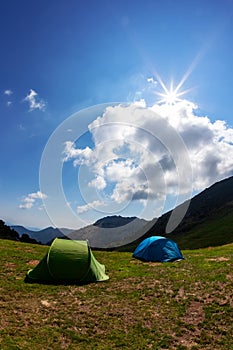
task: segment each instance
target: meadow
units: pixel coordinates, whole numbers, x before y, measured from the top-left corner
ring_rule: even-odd
[[[6,240],[0,240],[0,309],[1,313],[0,324],[0,349],[46,350],[51,349],[129,349],[133,350],[150,349],[203,349],[208,350],[233,349],[233,301],[232,297],[233,283],[233,244],[218,247],[193,250],[182,250],[185,260],[172,263],[146,263],[133,259],[130,252],[115,252],[93,251],[96,258],[106,266],[106,271],[110,278],[108,281],[84,285],[53,285],[25,283],[24,279],[27,271],[35,266],[49,247]]]

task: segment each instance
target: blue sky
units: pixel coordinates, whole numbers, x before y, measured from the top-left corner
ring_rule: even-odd
[[[233,80],[233,0],[215,1],[171,1],[167,0],[125,1],[112,1],[42,0],[37,2],[9,0],[0,2],[0,26],[1,44],[0,67],[0,109],[1,127],[0,150],[1,163],[0,184],[0,217],[7,222],[33,227],[43,227],[53,225],[72,227],[82,226],[108,214],[137,215],[148,219],[159,214],[175,201],[174,186],[169,186],[172,173],[163,177],[162,165],[167,157],[156,158],[155,145],[148,141],[146,135],[134,129],[146,127],[146,123],[136,124],[133,131],[128,130],[123,121],[133,122],[131,103],[138,103],[138,108],[152,107],[153,112],[166,117],[167,113],[155,91],[164,93],[159,76],[168,88],[172,79],[175,88],[184,79],[179,91],[190,90],[182,97],[187,102],[183,108],[172,105],[172,114],[177,115],[176,122],[168,120],[176,132],[186,141],[191,163],[195,164],[193,171],[195,178],[193,190],[198,192],[215,181],[233,174],[231,161],[220,157],[225,154],[231,155],[233,117],[232,102]],[[88,128],[105,109],[92,109],[93,115],[79,114],[80,110],[111,102],[129,102],[128,111],[114,110],[113,122],[121,121],[121,135],[126,132],[128,139],[127,145],[119,135],[115,142],[122,145],[117,155],[106,155],[106,159],[102,158],[104,151],[99,155],[98,142],[106,143],[107,150],[116,148],[116,144],[109,144],[110,140],[105,138],[107,133],[113,137],[119,132],[108,128],[102,134],[101,130],[94,135]],[[46,145],[49,140],[54,141],[61,130],[68,133],[59,140],[65,148],[60,153],[64,161],[62,168],[62,186],[68,210],[64,209],[56,193],[57,189],[48,188],[42,171],[42,189],[40,182],[40,161],[52,151]],[[153,170],[162,180],[163,190],[151,180],[148,162],[142,167],[142,153],[132,143],[143,145],[157,160],[160,167]],[[202,140],[197,144],[188,144],[193,140],[198,140],[197,135],[207,135],[208,145]],[[53,169],[48,169],[48,183],[53,183]],[[145,190],[148,194],[149,185],[154,186],[145,205]],[[109,122],[109,110],[98,125]],[[170,189],[163,205],[165,182]],[[152,211],[148,208],[156,205],[156,200],[160,209]],[[228,141],[227,148],[215,140]],[[194,129],[189,129],[184,120],[191,122]],[[121,119],[120,112],[127,113],[127,119]],[[87,207],[91,202],[94,206],[94,212]],[[197,154],[202,161],[201,166],[195,158]],[[77,136],[82,136],[76,144],[67,143],[76,141]],[[129,190],[129,183],[134,184],[134,191]],[[207,153],[200,154],[204,146]],[[217,120],[226,122],[225,126],[219,122]],[[88,146],[92,153],[87,154]],[[136,156],[138,163],[131,158]],[[184,119],[178,123],[182,114]],[[147,124],[152,116],[148,115]],[[210,165],[204,169],[204,163]],[[145,177],[149,179],[146,186]],[[137,185],[141,178],[141,186]],[[162,194],[156,197],[160,190]],[[76,126],[75,132],[72,123]]]

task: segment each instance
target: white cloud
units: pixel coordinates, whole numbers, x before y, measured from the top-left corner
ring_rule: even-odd
[[[39,191],[37,191],[37,192],[29,194],[30,197],[34,199],[43,199],[47,198],[47,196]]]
[[[103,176],[97,175],[95,179],[94,179],[90,182],[89,182],[88,186],[91,187],[93,187],[97,189],[98,190],[103,190],[106,186],[107,184]]]
[[[47,198],[47,195],[40,192],[40,191],[36,191],[38,192],[31,193],[27,195],[27,196],[22,199],[22,203],[19,206],[20,209],[30,209],[35,205],[37,200],[42,200]],[[39,209],[40,211],[42,207],[40,205]]]
[[[166,195],[175,196],[178,190],[181,195],[190,193],[190,183],[195,191],[199,191],[217,181],[233,174],[233,129],[229,128],[224,121],[211,122],[207,116],[196,116],[196,106],[188,101],[184,100],[174,105],[156,105],[147,108],[143,101],[125,106],[121,105],[106,108],[105,112],[91,123],[89,127],[94,143],[94,148],[76,148],[74,143],[68,141],[65,145],[65,161],[72,160],[74,165],[85,166],[94,174],[89,183],[89,187],[96,187],[96,192],[109,190],[109,183],[112,192],[107,195],[114,203],[122,203],[126,201],[148,201],[161,205],[161,201]],[[77,208],[79,213],[89,210],[93,206],[88,204]],[[89,201],[98,205],[103,204],[98,198],[95,202],[93,198]]]
[[[9,89],[6,89],[4,92],[5,95],[9,96],[13,94],[13,91]]]
[[[26,97],[25,96],[24,101],[29,103],[29,111],[33,111],[37,109],[44,111],[46,106],[46,105],[44,101],[45,100],[39,99],[38,94],[35,90],[31,89],[30,90],[30,91]]]
[[[20,207],[18,208],[23,209],[29,209],[33,207],[35,200],[35,199],[29,197],[25,197],[27,198],[24,198],[22,202],[24,202],[18,206]]]
[[[98,209],[98,207],[106,205],[104,201],[97,200],[95,201],[94,201],[85,205],[79,206],[77,208],[77,212],[78,214],[82,214],[90,210],[91,209]]]
[[[148,79],[147,77],[147,81],[148,83],[157,84],[157,83],[156,79],[155,81],[153,77],[149,77]]]
[[[10,89],[6,89],[4,92],[4,96],[5,94],[8,98],[9,97],[13,94],[13,91]],[[6,106],[9,107],[12,105],[12,101],[8,100],[6,103]]]
[[[66,142],[65,143],[65,147],[64,152],[65,156],[64,161],[70,160],[71,159],[75,159],[75,161],[74,165],[76,165],[84,163],[91,156],[92,152],[92,150],[88,147],[87,147],[84,149],[75,149],[75,146],[73,142],[68,141]]]

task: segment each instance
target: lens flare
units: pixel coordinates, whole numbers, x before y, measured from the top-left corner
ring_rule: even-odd
[[[184,95],[190,91],[191,89],[180,91],[181,85],[182,84],[178,84],[174,89],[173,85],[173,81],[171,81],[170,86],[168,89],[160,77],[157,74],[157,77],[158,81],[162,88],[164,92],[156,92],[154,93],[162,98],[157,102],[159,104],[174,105],[177,103],[182,101],[182,99],[180,97]]]

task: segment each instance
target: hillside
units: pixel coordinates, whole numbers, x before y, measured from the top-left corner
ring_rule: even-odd
[[[37,243],[37,241],[30,237],[29,236],[27,233],[24,233],[20,236],[17,231],[6,225],[4,221],[0,219],[0,239],[4,239],[18,241],[32,243]]]
[[[133,251],[141,240],[153,235],[161,235],[172,239],[176,241],[182,249],[191,249],[202,248],[210,246],[215,246],[227,244],[233,242],[233,177],[230,177],[214,184],[191,199],[190,205],[184,218],[177,228],[169,234],[166,234],[166,226],[172,211],[166,213],[156,220],[149,230],[141,237],[130,244],[120,248],[120,250]]]
[[[144,263],[131,257],[131,253],[96,251],[95,255],[98,261],[105,264],[110,279],[106,282],[84,285],[64,285],[28,284],[24,282],[26,272],[35,266],[47,251],[47,246],[28,244],[7,240],[0,240],[0,274],[1,278],[0,299],[1,314],[0,323],[0,346],[1,350],[16,349],[28,349],[39,350],[44,349],[83,350],[126,349],[124,350],[153,349],[187,350],[194,349],[204,350],[223,349],[233,349],[232,332],[232,317],[233,301],[232,297],[233,281],[232,269],[233,259],[232,253],[233,245],[190,251],[182,251],[185,260],[174,263]]]

